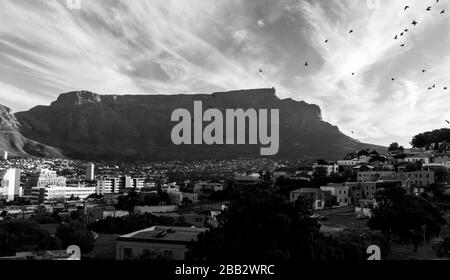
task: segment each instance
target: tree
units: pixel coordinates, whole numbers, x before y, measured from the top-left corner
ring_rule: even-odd
[[[48,232],[39,228],[38,224],[34,222],[19,220],[11,220],[0,222],[0,256],[11,256],[18,252],[44,250],[55,250],[63,248],[61,242],[58,238],[50,236]]]
[[[439,242],[433,246],[433,248],[436,254],[439,258],[445,258],[443,257],[450,258],[450,236],[445,236],[442,241]]]
[[[438,184],[446,184],[447,182],[448,173],[447,168],[443,167],[439,167],[435,169],[434,168],[434,172],[437,185]]]
[[[396,142],[395,142],[391,144],[388,149],[389,152],[395,152],[399,150],[399,144]]]
[[[200,235],[198,242],[191,244],[187,259],[194,260],[221,261],[233,260],[238,261],[268,261],[275,262],[309,260],[358,260],[358,247],[348,243],[343,243],[330,237],[326,237],[319,232],[320,227],[317,221],[309,217],[311,213],[305,202],[301,199],[294,204],[289,204],[284,197],[272,189],[258,186],[244,189],[240,195],[219,217],[219,227]]]
[[[315,167],[313,173],[313,184],[317,186],[322,186],[327,184],[328,182],[328,172],[326,168],[324,167]]]
[[[374,210],[373,217],[369,220],[368,225],[371,229],[380,230],[390,239],[393,236],[399,239],[400,243],[414,243],[416,248],[422,239],[429,240],[433,237],[439,236],[442,224],[445,224],[445,220],[439,210],[434,206],[424,199],[413,195],[406,194],[406,191],[400,187],[388,187],[380,191],[375,195],[378,205]]]
[[[88,230],[81,222],[77,221],[70,221],[72,222],[62,224],[57,228],[56,235],[62,242],[64,249],[72,245],[76,245],[80,247],[82,253],[88,253],[94,249],[94,237],[91,231]]]

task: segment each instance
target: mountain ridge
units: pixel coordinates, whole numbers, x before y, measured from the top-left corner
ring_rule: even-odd
[[[19,125],[16,129],[23,137],[49,147],[54,147],[69,158],[92,159],[159,160],[188,160],[251,157],[259,157],[259,146],[255,145],[214,146],[202,145],[193,145],[177,146],[171,143],[170,133],[175,123],[170,120],[172,111],[179,108],[185,108],[192,112],[193,101],[202,101],[204,109],[216,108],[222,111],[226,109],[280,109],[280,151],[275,158],[318,158],[337,159],[352,151],[365,148],[376,149],[384,149],[384,147],[362,143],[343,134],[338,127],[323,121],[320,106],[290,99],[281,99],[277,97],[275,88],[267,89],[238,90],[208,94],[152,95],[102,95],[86,91],[77,91],[60,94],[49,106],[37,106],[27,111],[19,112],[14,115]]]

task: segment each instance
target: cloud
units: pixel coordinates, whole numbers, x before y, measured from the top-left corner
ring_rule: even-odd
[[[0,12],[0,101],[17,110],[24,110],[38,104],[47,104],[62,92],[84,89],[103,94],[144,94],[209,93],[213,91],[276,86],[278,95],[321,105],[324,119],[337,125],[345,132],[355,131],[354,136],[363,141],[382,144],[398,141],[405,146],[416,132],[442,127],[444,119],[450,118],[446,111],[446,97],[441,88],[450,83],[446,70],[450,65],[448,55],[450,40],[448,34],[448,15],[440,15],[438,11],[449,8],[447,3],[438,3],[431,13],[425,11],[426,6],[434,4],[432,0],[411,4],[411,9],[403,11],[404,2],[381,0],[379,10],[367,5],[367,1],[247,0],[165,0],[102,0],[82,1],[82,10],[68,10],[65,0],[3,0]],[[434,82],[440,87],[430,94],[425,89]],[[406,28],[410,30],[397,41],[392,38]],[[410,24],[415,18],[419,23],[415,28]],[[304,61],[309,61],[309,67],[304,67]],[[406,48],[399,47],[400,43],[406,43]],[[428,70],[424,75],[421,71],[424,67]]]
[[[265,25],[266,25],[264,20],[261,19],[257,21],[257,25],[261,28],[265,27]]]

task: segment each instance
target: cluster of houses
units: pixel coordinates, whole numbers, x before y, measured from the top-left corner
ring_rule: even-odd
[[[388,187],[399,186],[404,188],[410,193],[417,195],[427,191],[429,186],[437,183],[447,185],[446,178],[436,178],[437,170],[443,171],[450,169],[450,153],[440,152],[434,150],[416,149],[402,150],[390,151],[382,155],[374,151],[361,151],[349,154],[342,160],[335,162],[318,161],[312,166],[312,170],[306,173],[313,178],[318,169],[322,169],[322,173],[328,176],[345,173],[353,175],[344,182],[336,183],[329,183],[325,185],[298,189],[290,192],[290,202],[296,202],[300,196],[306,198],[313,210],[319,210],[336,207],[354,207],[356,211],[363,213],[367,216],[371,215],[370,209],[377,206],[375,196],[378,191]]]

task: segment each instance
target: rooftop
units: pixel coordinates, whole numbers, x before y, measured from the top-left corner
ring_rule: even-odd
[[[125,241],[159,243],[179,243],[186,244],[192,241],[197,241],[199,235],[204,232],[208,230],[207,228],[183,227],[174,227],[158,226],[148,228],[121,236],[116,240],[121,241]]]

